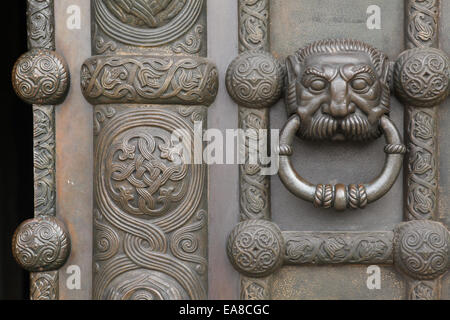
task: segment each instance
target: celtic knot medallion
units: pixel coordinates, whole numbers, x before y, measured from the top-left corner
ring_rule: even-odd
[[[112,197],[123,210],[131,214],[140,215],[158,216],[166,212],[170,207],[172,203],[180,201],[185,195],[188,187],[184,179],[188,171],[183,154],[183,149],[179,146],[174,146],[166,132],[157,131],[151,132],[147,129],[132,129],[118,136],[108,151],[107,166],[107,179]]]
[[[419,48],[406,51],[400,55],[395,65],[394,72],[394,87],[398,96],[403,102],[420,107],[430,107],[438,104],[444,100],[448,95],[449,90],[450,68],[449,60],[446,54],[440,50],[432,48]]]
[[[276,224],[263,220],[250,220],[242,223],[237,226],[230,235],[228,239],[227,253],[230,260],[234,267],[242,274],[254,277],[262,277],[267,276],[274,272],[280,267],[283,262],[283,253],[284,241],[280,230]]]
[[[394,260],[396,265],[404,272],[413,278],[421,280],[426,279],[434,279],[445,273],[448,269],[450,265],[450,235],[446,227],[437,222],[427,221],[413,221],[401,224],[396,228],[394,246]]]
[[[34,49],[20,56],[13,68],[12,75],[12,81],[14,90],[19,97],[26,102],[31,104],[52,105],[62,103],[68,91],[70,79],[68,67],[62,57],[53,51],[42,49]]]
[[[238,56],[230,65],[227,71],[226,80],[226,84],[228,92],[234,101],[239,105],[250,108],[264,108],[269,107],[276,103],[280,98],[283,84],[283,70],[279,62],[270,54],[260,51],[249,51]]]
[[[65,263],[70,253],[71,246],[70,237],[63,224],[53,217],[47,216],[42,216],[25,221],[19,226],[13,236],[12,245],[13,255],[18,264],[23,268],[31,272],[39,272],[57,270]]]

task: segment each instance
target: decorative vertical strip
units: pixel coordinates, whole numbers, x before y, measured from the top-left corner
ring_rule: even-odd
[[[34,199],[35,217],[42,215],[56,215],[56,199],[55,160],[56,156],[55,151],[55,110],[54,106],[33,105],[33,124],[34,128],[33,132],[34,140],[33,144],[34,148],[33,156],[34,162]],[[27,0],[27,23],[28,45],[28,49],[41,48],[55,50],[54,15],[54,5],[53,0]],[[58,285],[59,278],[58,271],[50,271],[52,272],[30,273],[30,300],[58,300],[59,296]]]
[[[192,0],[157,3],[132,0],[125,6],[112,1],[92,0],[92,48],[94,56],[85,61],[81,68],[81,87],[85,98],[94,106],[94,265],[93,300],[153,300],[206,299],[208,290],[207,232],[208,228],[207,195],[207,169],[194,154],[194,135],[206,127],[207,107],[214,101],[218,87],[218,73],[215,65],[205,58],[206,52],[206,0]]]
[[[30,300],[58,300],[58,270],[66,261],[70,252],[70,238],[63,224],[56,219],[55,153],[55,105],[63,101],[67,93],[70,80],[68,68],[63,58],[55,53],[54,6],[53,0],[27,0],[27,27],[29,51],[20,57],[14,66],[12,81],[15,92],[21,99],[33,105],[34,208],[34,219],[27,220],[19,226],[13,237],[13,254],[17,262],[25,269],[31,272],[30,279]]]
[[[432,48],[437,48],[439,44],[438,31],[440,0],[406,0],[406,46],[409,50],[403,53],[397,62],[395,73],[396,91],[405,104],[405,140],[408,150],[406,157],[405,176],[406,189],[405,208],[405,217],[406,221],[423,220],[433,220],[438,218],[438,174],[439,170],[438,147],[438,104],[445,98],[448,84],[448,61],[443,55]],[[408,280],[408,297],[413,300],[428,299],[439,299],[439,278],[430,281],[416,280]],[[413,79],[414,81],[407,85],[405,79]]]
[[[268,176],[261,175],[261,163],[256,164],[250,164],[247,156],[244,164],[240,165],[239,176],[240,197],[240,213],[241,221],[256,219],[261,219],[270,220],[271,216],[270,199],[270,180]],[[270,4],[269,0],[238,0],[239,50],[240,54],[249,51],[269,51],[269,21],[270,15],[269,10]],[[260,132],[259,129],[269,129],[269,107],[261,108],[251,108],[247,107],[239,105],[239,128],[245,132],[250,129],[255,130],[254,133]],[[271,275],[261,279],[253,279],[242,275],[241,280],[241,299],[246,300],[261,300],[270,299],[270,290]],[[257,134],[253,137],[249,135],[249,139],[255,139],[262,138]],[[247,141],[246,140],[245,153],[247,155],[249,150]]]
[[[409,102],[417,102],[406,106],[406,141],[408,148],[406,172],[407,193],[406,202],[406,220],[436,219],[438,199],[438,148],[437,139],[438,133],[437,122],[438,106],[423,106],[423,102],[417,99]],[[408,49],[417,48],[438,47],[439,0],[406,0],[407,17],[406,18],[407,30],[406,45]],[[427,79],[419,74],[409,75],[418,77],[419,84],[426,84]],[[414,87],[407,87],[408,93],[413,93]],[[424,60],[424,68],[428,67]]]

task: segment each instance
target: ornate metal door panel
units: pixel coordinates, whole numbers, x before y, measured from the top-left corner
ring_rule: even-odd
[[[450,16],[450,2],[435,0],[166,0],[28,0],[29,52],[19,59],[12,76],[17,94],[34,106],[35,218],[20,225],[13,240],[13,251],[19,264],[31,272],[31,299],[450,299],[449,253],[450,199],[449,86]],[[280,143],[271,140],[272,152],[279,154],[279,174],[262,176],[263,162],[252,163],[248,156],[241,165],[216,165],[192,164],[196,120],[203,123],[203,128],[246,130],[280,129]],[[380,271],[380,287],[367,285],[372,271]],[[190,139],[179,144],[171,134],[178,130]]]
[[[448,6],[437,1],[295,1],[241,0],[239,4],[239,56],[230,64],[226,78],[229,95],[239,104],[240,128],[281,128],[279,152],[280,158],[279,175],[268,179],[255,174],[264,165],[243,164],[240,173],[240,223],[229,236],[227,250],[231,262],[241,275],[240,293],[242,299],[448,299],[449,240],[446,190],[446,169],[439,169],[439,147],[447,143],[439,140],[439,120],[446,115],[445,106],[449,83],[449,62],[445,50],[445,41],[438,36],[448,22]],[[285,66],[284,100],[274,104],[280,96],[278,62]],[[367,280],[374,267],[380,271],[381,287],[371,289]],[[369,27],[370,14],[381,15],[381,26]],[[403,179],[397,179],[405,155]],[[386,142],[376,138],[384,133]],[[404,131],[405,145],[399,133]]]

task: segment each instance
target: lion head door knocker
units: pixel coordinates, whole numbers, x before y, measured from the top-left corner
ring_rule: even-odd
[[[363,208],[368,204],[379,199],[389,191],[399,175],[402,166],[403,156],[406,151],[397,128],[388,116],[390,109],[390,95],[388,81],[390,74],[389,62],[385,54],[365,43],[354,40],[323,40],[311,44],[301,49],[294,55],[287,58],[286,65],[287,71],[286,106],[290,118],[282,130],[280,138],[280,165],[279,176],[288,190],[298,197],[307,201],[313,202],[316,207],[333,208],[340,211],[350,208],[354,209]],[[293,168],[290,157],[293,153],[292,143],[295,136],[308,140],[353,141],[370,141],[379,137],[384,133],[387,144],[384,151],[387,155],[385,164],[381,174],[369,184],[354,184],[347,186],[342,184],[330,185],[322,184],[314,185],[302,178]]]

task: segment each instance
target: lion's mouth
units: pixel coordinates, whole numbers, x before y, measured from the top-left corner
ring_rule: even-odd
[[[321,140],[342,141],[346,140],[361,141],[370,140],[379,137],[380,131],[378,127],[370,124],[367,118],[358,114],[352,114],[343,119],[338,119],[326,114],[320,114],[312,119],[311,125],[301,130],[300,135],[304,138],[314,140]]]

